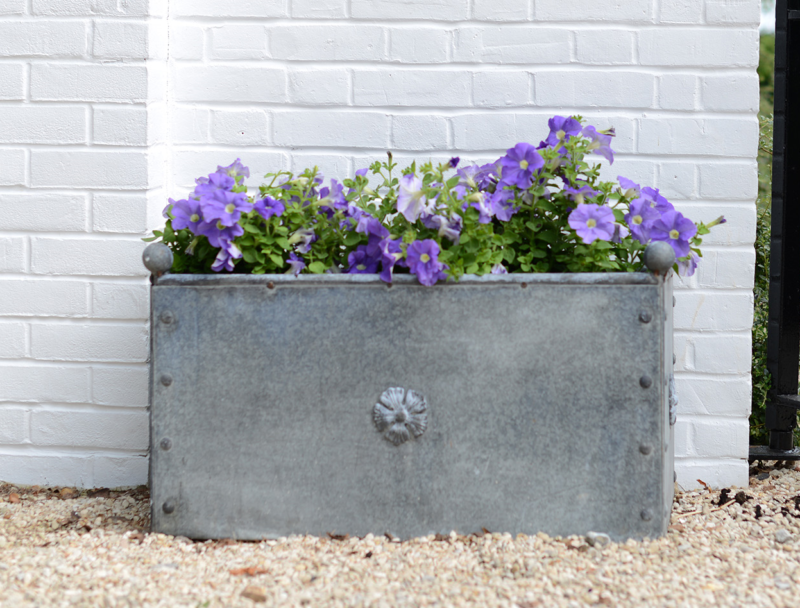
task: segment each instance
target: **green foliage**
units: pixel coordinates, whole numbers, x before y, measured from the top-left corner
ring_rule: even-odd
[[[771,384],[770,374],[767,370],[767,343],[768,307],[771,211],[768,204],[758,210],[756,249],[756,260],[754,294],[754,310],[752,356],[752,410],[750,418],[750,431],[751,443],[758,445],[768,443],[768,434],[765,428],[765,411],[768,391]]]
[[[760,38],[760,57],[758,69],[761,96],[760,113],[764,115],[770,115],[773,113],[774,101],[774,73],[775,51],[775,38],[774,34],[763,34]]]

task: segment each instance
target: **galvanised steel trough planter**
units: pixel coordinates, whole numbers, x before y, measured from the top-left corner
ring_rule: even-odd
[[[670,411],[672,355],[672,286],[664,273],[574,274],[514,274],[464,278],[458,282],[423,288],[408,274],[388,286],[375,275],[164,275],[153,245],[145,256],[152,271],[151,442],[152,527],[155,531],[194,538],[258,539],[296,534],[391,534],[402,539],[433,533],[501,532],[560,535],[602,532],[617,540],[665,534],[673,497],[673,436]]]

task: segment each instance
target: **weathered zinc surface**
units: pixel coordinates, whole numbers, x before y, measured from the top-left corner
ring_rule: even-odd
[[[154,280],[152,303],[151,474],[154,531],[199,538],[256,539],[294,534],[391,534],[403,538],[434,533],[490,531],[563,535],[598,531],[617,539],[660,536],[666,530],[673,489],[673,446],[668,408],[668,378],[672,367],[670,282],[647,274],[513,275],[487,277],[427,288],[404,276],[389,287],[374,276],[164,276]]]

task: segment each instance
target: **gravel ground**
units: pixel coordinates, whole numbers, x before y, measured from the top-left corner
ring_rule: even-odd
[[[184,538],[148,533],[148,489],[78,491],[68,488],[26,488],[0,484],[0,606],[226,606],[517,606],[521,608],[596,605],[621,606],[796,606],[800,585],[800,470],[772,466],[752,469],[749,488],[678,493],[668,536],[657,540],[591,547],[583,537],[557,538],[501,534],[431,536],[400,543],[384,537],[346,538],[293,537],[265,542],[194,541]]]

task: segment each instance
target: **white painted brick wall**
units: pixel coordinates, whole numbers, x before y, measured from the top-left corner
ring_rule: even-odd
[[[149,199],[155,194],[162,199],[165,171],[153,161],[164,139],[162,114],[166,42],[163,3],[140,0],[0,0],[0,195],[0,479],[24,483],[72,484],[86,486],[139,484],[147,478],[146,380],[148,292],[139,258],[144,245],[140,239],[146,233]]]
[[[540,141],[552,114],[580,113],[600,128],[615,127],[617,162],[603,171],[609,179],[621,174],[658,187],[686,214],[706,222],[723,213],[729,221],[708,236],[705,258],[696,276],[677,283],[675,353],[680,406],[676,432],[679,481],[683,484],[745,485],[754,255],[758,83],[757,79],[759,0],[425,0],[61,0],[0,0],[0,285],[0,478],[23,483],[134,484],[146,481],[147,293],[139,237],[162,221],[160,212],[167,196],[182,196],[196,177],[240,156],[255,176],[272,170],[319,165],[328,176],[344,177],[392,149],[398,162],[458,155],[466,161],[491,161],[516,141]]]

